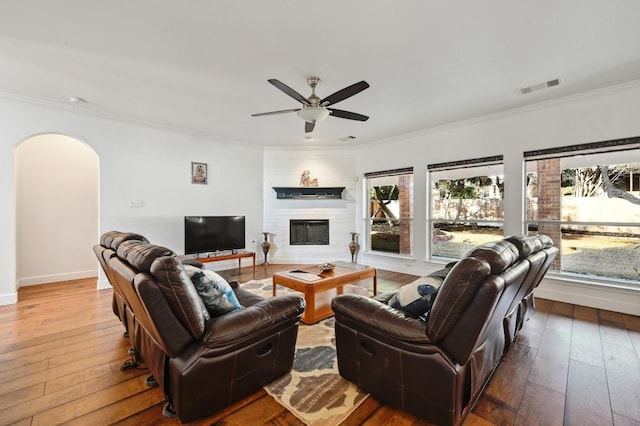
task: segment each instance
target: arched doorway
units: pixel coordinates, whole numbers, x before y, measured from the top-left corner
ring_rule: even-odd
[[[99,231],[99,159],[97,154],[90,146],[75,138],[59,134],[41,134],[27,138],[15,148],[16,180],[16,267],[17,287],[98,276],[97,264],[92,249]]]

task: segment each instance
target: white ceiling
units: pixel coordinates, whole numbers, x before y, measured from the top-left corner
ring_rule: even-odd
[[[463,0],[453,1],[423,0],[322,0],[265,0],[225,1],[198,0],[1,0],[0,5],[0,91],[9,96],[56,103],[68,109],[173,127],[215,139],[263,145],[356,145],[609,86],[640,79],[640,1],[636,0]],[[278,79],[307,97],[311,92],[304,79],[315,74],[322,79],[317,91],[321,98],[363,79],[372,87],[334,106],[371,117],[366,123],[330,117],[316,125],[313,142],[304,140],[304,122],[293,113],[255,118],[250,114],[297,107],[301,105],[267,82],[270,77]],[[562,85],[522,96],[518,89],[560,77]],[[70,97],[82,97],[88,103],[71,107]],[[338,140],[350,134],[358,138],[348,142]]]

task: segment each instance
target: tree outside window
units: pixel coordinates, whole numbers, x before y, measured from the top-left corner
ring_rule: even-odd
[[[410,256],[413,252],[413,174],[412,169],[402,169],[400,170],[365,174],[367,181],[367,194],[369,199],[367,225],[369,237],[368,241],[370,250],[385,253],[391,253]]]
[[[558,272],[621,280],[639,280],[640,274],[640,161],[629,162],[628,159],[640,159],[640,149],[601,153],[574,153],[569,156],[527,160],[526,191],[527,197],[526,224],[529,234],[542,233],[549,235],[561,250],[551,269]]]

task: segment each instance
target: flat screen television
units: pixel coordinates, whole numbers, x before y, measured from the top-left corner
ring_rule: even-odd
[[[210,252],[234,250],[245,248],[245,216],[185,216],[184,224],[185,246],[185,254],[205,253]]]

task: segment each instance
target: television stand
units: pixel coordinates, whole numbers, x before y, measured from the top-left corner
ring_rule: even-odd
[[[196,259],[203,263],[228,260],[238,259],[238,269],[242,268],[241,267],[241,258],[252,258],[253,264],[253,276],[255,279],[256,256],[255,252],[247,251],[237,251],[230,253],[211,256],[199,258]]]

